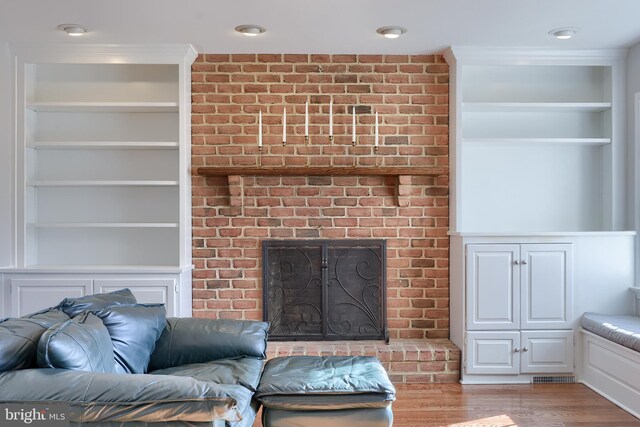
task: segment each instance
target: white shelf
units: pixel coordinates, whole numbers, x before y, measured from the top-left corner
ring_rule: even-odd
[[[25,108],[38,112],[178,112],[178,104],[175,102],[28,102]]]
[[[179,181],[146,181],[134,180],[132,181],[38,181],[28,182],[26,186],[39,187],[44,187],[48,186],[53,187],[64,187],[87,186],[177,186]]]
[[[517,102],[463,102],[462,108],[464,112],[558,112],[599,112],[611,110],[611,102]]]
[[[85,272],[96,273],[118,273],[141,274],[152,274],[181,273],[193,270],[193,265],[188,266],[154,265],[28,265],[23,268],[4,268],[0,269],[0,273],[81,273]]]
[[[27,224],[28,227],[41,228],[177,228],[179,223],[122,223],[114,222],[110,223],[106,222],[86,223],[80,222],[70,222],[66,223],[56,222],[52,222],[44,223],[41,222],[37,223],[33,223]]]
[[[589,236],[633,236],[637,234],[636,231],[623,230],[619,231],[530,231],[515,230],[511,231],[487,231],[483,232],[479,231],[450,231],[446,233],[450,236],[477,237],[542,237]]]
[[[540,138],[465,138],[461,141],[465,144],[482,145],[574,145],[597,146],[606,145],[611,143],[611,138],[546,138],[542,137]]]
[[[165,142],[139,141],[132,142],[118,141],[35,141],[35,142],[28,144],[27,147],[37,149],[178,149],[178,142],[173,142],[169,141]]]

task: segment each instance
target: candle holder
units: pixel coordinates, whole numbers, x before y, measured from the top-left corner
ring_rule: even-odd
[[[305,135],[305,144],[307,144],[308,146],[309,142],[309,135]]]
[[[284,147],[288,144],[287,143],[284,139],[282,142],[282,146]]]
[[[352,140],[352,146],[355,147],[356,145],[356,140]]]
[[[262,165],[262,156],[263,148],[264,147],[260,146],[257,148],[259,149],[258,166],[261,167]]]
[[[330,135],[329,138],[330,143],[333,143],[334,139],[334,136],[332,135]]]

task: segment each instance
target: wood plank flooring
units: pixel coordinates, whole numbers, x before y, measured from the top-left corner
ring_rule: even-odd
[[[640,420],[634,417],[581,384],[492,385],[428,384],[398,384],[397,389],[397,400],[393,403],[394,427],[551,427],[571,426],[582,427],[617,427],[640,426]],[[253,427],[261,427],[259,417]]]

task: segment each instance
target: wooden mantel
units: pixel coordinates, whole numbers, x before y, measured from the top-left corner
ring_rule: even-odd
[[[398,206],[403,207],[409,206],[409,197],[411,193],[411,176],[429,176],[436,177],[448,174],[448,169],[443,167],[391,167],[387,166],[375,167],[364,167],[360,166],[346,167],[319,167],[315,166],[311,167],[200,167],[195,171],[198,175],[207,177],[226,176],[228,180],[230,199],[230,207],[238,210],[238,215],[243,209],[243,176],[393,176],[397,177],[397,196]]]
[[[391,167],[387,166],[375,167],[364,167],[360,166],[350,167],[319,167],[313,166],[311,167],[201,167],[197,168],[197,174],[203,176],[342,176],[346,175],[355,176],[439,176],[447,174],[447,168],[439,167]]]

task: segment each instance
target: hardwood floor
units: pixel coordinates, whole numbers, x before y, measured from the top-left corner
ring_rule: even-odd
[[[393,406],[395,422],[393,427],[426,427],[445,426],[486,427],[529,426],[533,427],[582,426],[605,427],[640,426],[640,421],[581,384],[492,385],[468,385],[452,384],[430,385],[409,385],[403,384],[397,386],[397,400]]]
[[[394,427],[556,427],[565,426],[588,427],[617,427],[640,426],[640,420],[624,411],[581,384],[492,385],[483,385],[437,384],[399,384],[397,388],[397,400],[393,403]],[[253,427],[261,427],[259,417]]]

